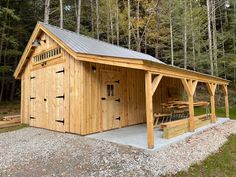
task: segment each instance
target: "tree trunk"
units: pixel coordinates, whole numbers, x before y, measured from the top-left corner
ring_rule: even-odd
[[[98,40],[100,35],[99,28],[99,0],[96,0],[96,32],[97,38]]]
[[[159,9],[160,1],[162,0],[157,0],[157,4],[156,17],[156,29],[157,27],[156,42],[155,53],[155,57],[158,58],[159,56],[159,39],[160,25],[160,7]],[[170,1],[169,2],[170,4]]]
[[[190,17],[191,22],[191,26],[192,40],[192,48],[193,62],[193,69],[195,72],[196,68],[196,61],[195,46],[195,35],[193,23],[193,13],[192,4],[192,0],[190,0],[190,8],[191,14],[190,12],[191,18]]]
[[[214,59],[215,71],[216,76],[218,76],[218,63],[217,59],[218,61],[217,57],[218,53],[217,55],[217,38],[216,34],[217,36],[216,32],[217,34],[216,27],[216,23],[215,10],[216,12],[215,4],[215,0],[211,0],[212,8],[212,25],[213,31],[212,29],[213,33],[213,55]]]
[[[139,0],[137,1],[136,14],[136,18],[137,22],[136,29],[137,33],[136,44],[137,45],[136,48],[137,46],[136,50],[140,52],[141,50],[141,44],[140,35],[139,26],[139,22],[140,18],[139,20],[140,16],[139,18],[140,13],[139,15],[140,8],[140,4]]]
[[[212,38],[211,23],[211,7],[210,0],[207,0],[207,10],[208,26],[208,32],[209,48],[209,53],[210,61],[211,71],[211,75],[214,75],[214,69],[213,60],[212,45]]]
[[[197,66],[197,61],[199,61],[201,57],[201,30],[200,26],[201,28],[200,22],[198,22],[198,26],[197,35],[198,33],[197,42],[197,57],[196,64]],[[200,9],[201,5],[201,3],[199,0],[198,2],[198,6]],[[197,71],[197,68],[196,69]]]
[[[77,30],[76,30],[79,35],[80,31],[80,27],[81,13],[81,0],[77,0],[77,14],[76,12],[77,18]]]
[[[170,33],[171,47],[171,65],[174,65],[174,50],[173,35],[173,31],[172,16],[172,7],[171,0],[169,2],[169,17],[170,29]]]
[[[6,33],[7,19],[8,19],[7,17],[9,16],[5,15],[4,19],[5,21],[3,22],[5,22],[3,27],[2,36],[0,47],[0,65],[1,63],[3,51],[4,37],[5,39]],[[0,92],[0,102],[2,102],[2,100],[5,84],[5,73],[3,70],[2,75],[1,85]],[[6,66],[6,54],[8,47],[8,40],[7,42],[6,40],[5,49],[3,60],[3,65]],[[7,0],[6,4],[6,8],[10,7],[9,6],[9,0]]]
[[[236,67],[234,67],[234,78],[233,76],[234,86],[236,83]]]
[[[146,55],[147,53],[147,33],[145,33],[144,40],[145,53]]]
[[[224,35],[223,22],[222,17],[222,13],[221,8],[219,9],[220,15],[220,24],[221,28],[222,42],[222,55],[224,59],[225,57],[225,48]]]
[[[44,23],[48,24],[49,22],[50,6],[50,0],[45,0],[45,4],[44,17]]]
[[[106,16],[107,24],[106,28],[107,32],[106,31],[107,35],[107,41],[109,44],[110,40],[110,16],[109,18],[110,14],[109,9],[109,3],[110,5],[109,0],[106,0],[106,8],[107,6],[106,14],[107,12]]]
[[[1,63],[2,57],[3,47],[4,41],[6,34],[5,35],[6,27],[7,19],[7,15],[5,15],[4,20],[5,22],[2,28],[2,33],[1,31],[2,34],[1,35],[0,50],[0,65]],[[9,0],[8,0],[6,4],[6,8],[10,7],[9,6]]]
[[[236,43],[235,45],[236,40],[235,42],[236,35],[235,32],[236,34],[235,28],[236,30],[236,24],[234,24],[233,30],[234,28],[233,32],[234,30],[233,34],[234,36],[233,40],[234,54],[236,54]],[[236,19],[236,1],[234,1],[234,19]]]
[[[112,45],[114,43],[113,40],[114,31],[113,28],[113,17],[112,13],[111,0],[109,0],[109,15],[110,25],[111,39],[111,41]]]
[[[15,91],[16,81],[13,77],[12,85],[11,86],[10,97],[10,101],[13,101],[15,95]],[[15,57],[14,62],[14,70],[16,68],[17,64],[17,57]]]
[[[128,12],[128,47],[130,50],[131,46],[131,24],[130,11],[130,0],[128,0],[128,8],[127,6]]]
[[[1,64],[2,56],[3,47],[5,35],[6,26],[5,23],[4,23],[2,31],[1,39],[0,46],[0,62]]]
[[[227,26],[229,22],[228,19],[228,13],[226,8],[225,10],[225,22]]]
[[[116,34],[117,38],[116,36],[117,40],[117,44],[119,47],[119,0],[116,0]]]
[[[60,28],[64,29],[63,28],[63,4],[62,0],[60,0]]]
[[[187,69],[187,4],[186,0],[184,0],[184,68]]]
[[[227,79],[226,72],[226,62],[225,61],[223,62],[224,66],[223,64],[224,68],[224,78]]]
[[[93,0],[90,0],[90,5],[91,13],[90,18],[91,16],[91,30],[93,33],[94,36],[94,13]],[[81,1],[82,0],[80,0],[80,1]]]
[[[4,87],[5,89],[6,76],[4,71],[3,70],[2,75],[1,89],[0,92],[0,101],[1,103],[3,99]],[[4,52],[3,62],[3,66],[6,67],[6,63],[7,65],[6,61],[8,46],[8,42],[7,40]]]

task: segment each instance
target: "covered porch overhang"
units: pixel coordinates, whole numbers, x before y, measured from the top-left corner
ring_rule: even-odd
[[[191,71],[185,70],[179,68],[168,66],[166,67],[154,68],[150,66],[150,70],[145,72],[145,83],[146,105],[146,114],[147,136],[147,145],[149,149],[153,149],[155,144],[154,131],[154,125],[153,100],[153,96],[157,89],[159,84],[164,76],[169,77],[180,79],[188,98],[188,110],[189,114],[188,123],[188,132],[194,132],[196,128],[195,124],[195,120],[196,116],[194,114],[194,96],[198,83],[201,82],[206,84],[210,98],[210,108],[211,112],[210,117],[211,123],[216,123],[215,100],[215,94],[217,86],[219,86],[223,89],[225,104],[225,113],[226,113],[225,117],[228,118],[229,116],[228,93],[227,87],[229,83],[229,81],[216,77],[212,76]]]
[[[148,61],[129,59],[125,59],[103,56],[98,56],[77,54],[77,59],[82,61],[91,62],[109,65],[135,69],[141,70],[145,72],[145,91],[146,113],[146,128],[147,148],[152,149],[158,143],[158,139],[154,140],[155,138],[154,132],[156,131],[154,128],[153,96],[155,92],[158,92],[158,86],[161,81],[164,77],[168,77],[178,79],[181,81],[185,91],[186,91],[188,98],[188,109],[189,113],[188,124],[188,128],[189,132],[195,132],[196,127],[194,120],[195,119],[194,112],[194,96],[198,83],[203,83],[207,86],[210,97],[211,123],[216,123],[215,102],[215,92],[218,85],[223,89],[225,100],[225,110],[226,114],[225,117],[228,118],[229,116],[228,93],[227,87],[229,83],[229,81],[221,78],[197,72],[176,67],[161,63],[157,63]]]

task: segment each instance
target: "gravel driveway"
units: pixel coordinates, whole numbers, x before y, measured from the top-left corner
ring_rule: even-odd
[[[25,128],[17,131],[0,134],[0,176],[26,177],[43,176],[156,176],[169,174],[173,174],[180,170],[186,170],[190,165],[206,158],[211,153],[216,152],[218,148],[226,142],[229,135],[236,132],[236,121],[230,121],[210,129],[201,134],[195,135],[189,139],[173,145],[156,153],[135,148],[87,138],[76,135],[59,133],[41,129],[33,128]]]

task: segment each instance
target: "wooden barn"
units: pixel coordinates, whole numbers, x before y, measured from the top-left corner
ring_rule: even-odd
[[[21,119],[22,123],[37,127],[63,132],[69,132],[84,135],[143,123],[147,123],[147,140],[149,148],[153,148],[154,138],[154,129],[161,119],[170,118],[170,110],[174,107],[179,109],[186,108],[187,112],[184,119],[170,121],[166,121],[159,126],[166,127],[171,123],[182,124],[177,122],[185,121],[184,126],[187,131],[194,131],[200,124],[196,120],[200,120],[201,116],[194,116],[194,106],[198,104],[194,102],[194,95],[196,87],[199,82],[205,83],[209,91],[210,97],[210,108],[211,112],[209,118],[212,124],[216,121],[214,96],[217,84],[223,88],[225,95],[225,105],[227,117],[228,117],[228,94],[227,89],[228,81],[217,77],[182,69],[177,67],[170,66],[149,55],[130,50],[97,40],[63,29],[47,24],[38,22],[18,65],[14,74],[14,78],[21,79]],[[183,101],[183,92],[186,95],[187,101]]]

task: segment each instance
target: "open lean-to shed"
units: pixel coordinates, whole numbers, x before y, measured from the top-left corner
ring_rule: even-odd
[[[188,106],[189,113],[188,126],[189,131],[195,131],[194,112],[194,103],[193,99],[196,88],[198,82],[206,83],[208,88],[211,100],[211,123],[216,121],[214,96],[217,84],[223,87],[225,98],[226,117],[228,117],[228,94],[227,89],[228,81],[220,78],[170,66],[151,56],[106,43],[63,29],[47,24],[38,22],[23,54],[14,74],[15,78],[21,79],[21,114],[22,122],[31,126],[39,127],[64,132],[69,132],[84,135],[127,126],[143,123],[147,123],[147,143],[149,148],[153,148],[154,142],[154,122],[153,113],[162,113],[161,103],[165,102],[171,96],[180,96],[184,89],[187,94],[189,103]]]

